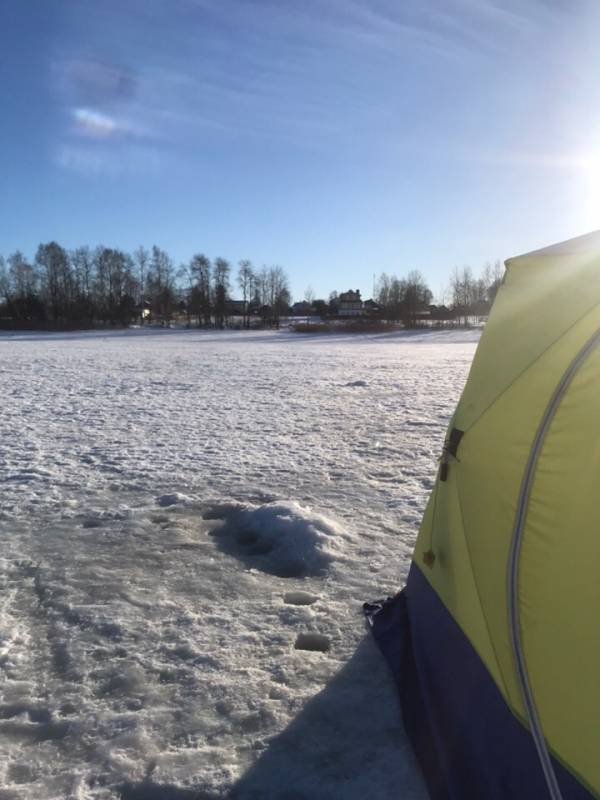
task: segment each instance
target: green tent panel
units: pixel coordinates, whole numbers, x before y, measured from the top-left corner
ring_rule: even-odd
[[[507,260],[505,277],[476,352],[469,378],[448,430],[438,476],[424,515],[406,589],[390,601],[369,608],[374,632],[399,681],[405,724],[423,767],[434,800],[498,798],[573,800],[600,796],[600,232]]]

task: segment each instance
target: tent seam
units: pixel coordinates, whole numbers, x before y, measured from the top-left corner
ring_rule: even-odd
[[[542,769],[546,778],[550,796],[556,800],[561,800],[562,796],[550,758],[548,745],[543,729],[532,683],[530,677],[524,647],[519,605],[519,572],[523,538],[526,527],[532,488],[536,475],[540,454],[559,407],[577,372],[590,354],[600,344],[600,328],[588,339],[568,365],[551,395],[536,431],[522,477],[507,566],[507,595],[508,625],[517,677],[530,727],[538,752]]]

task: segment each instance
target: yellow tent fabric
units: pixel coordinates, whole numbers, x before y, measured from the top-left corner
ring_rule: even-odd
[[[428,581],[478,653],[510,708],[528,727],[533,725],[516,651],[517,638],[534,709],[546,747],[594,796],[600,796],[600,338],[600,232],[507,260],[505,278],[482,336],[466,386],[449,428],[464,432],[454,455],[447,452],[421,526],[414,557]],[[511,595],[515,604],[511,621]]]

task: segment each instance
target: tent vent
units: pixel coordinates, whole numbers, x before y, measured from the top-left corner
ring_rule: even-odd
[[[464,431],[453,427],[445,443],[441,461],[440,476],[440,481],[446,481],[447,479],[449,466],[448,457],[450,456],[457,459],[457,453],[459,445],[464,434]]]
[[[448,441],[446,447],[446,451],[455,458],[457,457],[457,451],[462,438],[465,432],[456,428],[453,428],[450,433]]]

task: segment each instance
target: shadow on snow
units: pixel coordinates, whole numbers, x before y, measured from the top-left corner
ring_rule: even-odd
[[[402,796],[403,800],[423,800],[426,796],[423,784],[403,730],[396,691],[385,663],[368,635],[360,644],[352,657],[318,694],[310,700],[282,733],[272,739],[263,753],[226,795],[156,783],[150,780],[123,784],[117,788],[121,800],[255,800],[362,800],[369,798],[388,800]],[[311,655],[307,659],[323,659],[322,655]]]
[[[415,800],[425,797],[424,787],[403,729],[396,689],[379,653],[370,637],[365,637],[350,660],[314,698],[308,701],[300,713],[281,734],[274,738],[255,764],[239,779],[228,796],[232,800],[361,800],[368,798]]]

